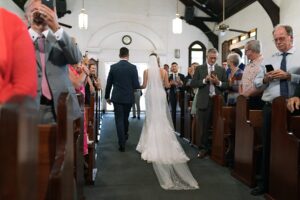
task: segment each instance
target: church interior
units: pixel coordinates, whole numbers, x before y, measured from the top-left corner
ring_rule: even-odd
[[[92,82],[85,81],[83,87],[88,96],[76,91],[77,99],[73,99],[72,94],[64,92],[60,94],[54,107],[55,123],[40,124],[35,100],[26,96],[12,96],[11,100],[2,101],[0,92],[0,200],[137,200],[167,200],[171,199],[212,200],[263,200],[300,200],[300,52],[297,51],[300,46],[299,0],[293,0],[109,0],[42,0],[43,3],[51,2],[59,25],[59,29],[68,34],[81,54],[80,62],[67,64],[86,65]],[[187,163],[190,170],[199,185],[197,190],[166,190],[160,187],[151,162],[145,162],[136,148],[147,116],[147,88],[140,89],[128,117],[129,128],[124,151],[119,149],[114,104],[110,104],[110,99],[106,98],[108,79],[113,64],[120,62],[122,46],[129,50],[128,61],[136,67],[139,82],[141,86],[145,78],[144,71],[148,69],[149,54],[155,53],[159,59],[159,67],[166,70],[170,83],[177,82],[165,90],[174,133],[189,159]],[[16,15],[28,30],[32,29],[28,20],[24,6],[27,0],[0,0],[0,7]],[[0,79],[0,90],[3,86],[1,82],[8,74],[2,73],[5,63],[6,54],[0,50]],[[6,29],[0,11],[0,45]],[[256,90],[250,94],[246,93],[246,82],[249,75],[251,83]],[[289,94],[284,96],[281,89],[281,79],[286,79]],[[74,100],[81,110],[81,115],[74,119],[73,114]],[[204,134],[208,134],[209,151],[203,147]],[[283,73],[276,78],[267,77],[277,70]],[[204,101],[207,95],[209,112],[201,106]],[[202,77],[203,67],[210,78]],[[276,36],[278,30],[284,30],[283,35]],[[201,94],[203,87],[207,88],[206,95]],[[253,76],[255,66],[260,71]],[[179,73],[185,77],[177,80]],[[289,46],[286,53],[284,44]],[[217,93],[221,87],[223,93]],[[204,117],[209,113],[209,120]],[[175,92],[172,99],[172,88]],[[223,81],[221,72],[225,75]]]

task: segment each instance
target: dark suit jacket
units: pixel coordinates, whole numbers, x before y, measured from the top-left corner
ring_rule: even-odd
[[[208,74],[207,64],[205,64],[198,67],[197,67],[190,85],[194,88],[198,88],[197,99],[197,103],[196,107],[199,109],[204,109],[208,107],[209,95],[209,90],[210,84],[206,84],[202,82],[206,77]],[[224,68],[216,64],[215,67],[215,72],[218,78],[222,83],[221,87],[217,86],[215,86],[215,91],[216,95],[223,95],[223,91],[228,88],[228,81],[226,77],[226,72]]]
[[[138,74],[136,66],[132,64],[125,60],[122,60],[117,63],[111,66],[107,80],[106,88],[105,93],[105,99],[112,99],[111,100],[112,102],[117,103],[123,103],[130,104],[134,103],[134,89],[138,89],[140,88],[140,84],[138,80]],[[110,97],[110,93],[113,85],[113,89],[112,93],[111,98]]]
[[[72,42],[71,37],[64,31],[61,39],[57,41],[55,37],[50,30],[45,41],[45,50],[46,70],[46,74],[53,99],[54,103],[55,112],[57,113],[57,107],[59,95],[63,92],[70,92],[73,104],[73,117],[76,118],[81,116],[81,112],[75,90],[69,78],[69,69],[67,64],[75,64],[79,63],[82,57],[81,53],[77,45]],[[39,103],[41,95],[42,67],[40,59],[39,50],[37,45],[35,45],[36,60],[38,65],[37,69],[38,77],[38,91],[37,102]]]
[[[170,95],[175,95],[176,93],[176,86],[172,85],[170,88]],[[178,74],[178,75],[183,83],[185,82],[185,76],[183,74],[179,73]],[[184,92],[184,85],[181,85],[183,86],[179,87],[180,92]],[[172,72],[169,76],[169,81],[173,80],[173,74]]]

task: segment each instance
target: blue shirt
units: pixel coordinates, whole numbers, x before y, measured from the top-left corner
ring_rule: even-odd
[[[282,52],[278,52],[274,54],[273,54],[271,58],[267,59],[264,61],[260,71],[254,80],[255,87],[259,89],[264,89],[263,95],[262,98],[263,101],[272,102],[273,99],[279,96],[280,96],[280,81],[279,79],[275,79],[272,81],[266,84],[263,83],[263,79],[266,73],[265,65],[268,64],[272,64],[274,68],[274,70],[280,69],[281,62],[282,58]],[[286,66],[287,72],[291,74],[291,79],[289,82],[288,80],[289,97],[293,96],[296,86],[299,84],[300,80],[300,51],[296,51],[295,47],[293,47],[287,51],[288,54],[286,58],[287,65]]]

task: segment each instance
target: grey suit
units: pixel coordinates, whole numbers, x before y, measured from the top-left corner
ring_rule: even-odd
[[[73,115],[74,119],[78,117],[82,114],[80,110],[79,104],[77,99],[75,90],[69,78],[68,64],[75,64],[79,63],[82,57],[81,53],[76,44],[74,44],[70,38],[64,30],[62,36],[61,40],[57,40],[50,30],[45,41],[45,48],[46,74],[53,100],[54,112],[56,115],[59,95],[63,92],[70,92],[73,104]],[[42,68],[39,52],[39,48],[35,42],[35,49],[37,62],[38,88],[37,102],[40,104],[41,94]]]
[[[195,72],[192,80],[190,86],[194,88],[198,88],[198,92],[196,97],[194,98],[197,98],[197,102],[196,106],[197,112],[198,123],[200,127],[201,133],[201,140],[200,142],[203,148],[208,151],[210,150],[210,145],[208,141],[209,136],[209,132],[208,131],[212,124],[212,114],[213,104],[212,99],[209,95],[209,92],[210,84],[204,83],[203,81],[206,77],[208,74],[208,69],[207,64],[203,64],[205,65],[198,66]],[[220,86],[215,86],[215,94],[218,95],[223,95],[223,91],[228,87],[228,82],[226,77],[226,73],[225,69],[220,66],[219,67],[216,63],[214,71],[216,74],[218,78],[222,83],[223,84],[219,87]]]

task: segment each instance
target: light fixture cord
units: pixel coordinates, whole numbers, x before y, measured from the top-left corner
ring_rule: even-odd
[[[84,10],[84,0],[82,2],[82,7]]]
[[[177,1],[176,10],[176,14],[179,14],[178,9],[178,0]]]
[[[224,24],[225,16],[225,0],[223,0],[223,22]]]

